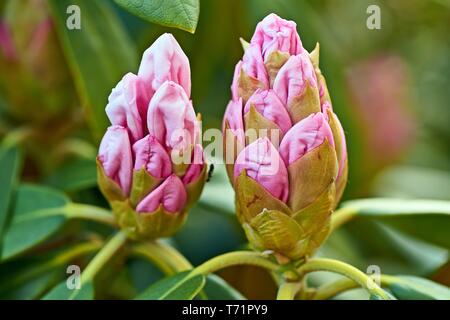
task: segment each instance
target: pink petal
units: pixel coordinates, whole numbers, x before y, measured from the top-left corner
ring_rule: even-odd
[[[302,95],[308,83],[313,87],[317,87],[317,80],[313,66],[309,57],[306,51],[305,51],[297,55],[291,56],[279,71],[274,81],[273,88],[276,93],[284,105],[288,105],[291,100],[296,97]]]
[[[184,185],[186,185],[196,181],[199,177],[204,167],[204,158],[203,149],[201,145],[200,144],[196,144],[193,151],[192,157],[192,161],[182,179]]]
[[[148,111],[147,122],[149,133],[158,139],[158,141],[169,150],[176,149],[183,150],[195,144],[200,133],[200,128],[193,108],[191,102],[181,86],[171,81],[167,81],[156,91],[149,105]]]
[[[149,98],[148,94],[145,89],[143,81],[135,75],[131,73],[127,73],[112,91],[108,99],[108,104],[105,110],[109,119],[113,125],[119,125],[127,128],[128,129],[133,142],[142,138],[146,132],[145,124],[146,114],[148,108]]]
[[[291,128],[292,124],[290,117],[286,109],[278,97],[273,90],[264,90],[258,89],[249,99],[246,104],[244,110],[244,114],[247,114],[250,110],[250,106],[253,105],[260,114],[265,118],[275,123],[281,130],[284,134]]]
[[[128,195],[130,191],[132,175],[132,158],[130,142],[127,129],[121,126],[115,125],[108,128],[101,142],[99,149],[98,159],[102,165],[106,175],[117,183],[125,194]]]
[[[242,70],[244,70],[246,74],[258,80],[262,83],[264,88],[269,88],[269,80],[267,72],[264,63],[261,53],[261,49],[259,45],[255,44],[251,44],[246,50],[243,57],[242,62]]]
[[[278,50],[283,52],[287,52],[291,55],[296,55],[302,52],[303,50],[302,44],[296,29],[296,22],[286,20],[281,18],[277,15],[272,13],[265,17],[257,26],[254,34],[251,40],[251,44],[258,44],[261,48],[262,55],[265,62],[271,53]]]
[[[172,167],[171,160],[168,154],[162,145],[158,142],[156,138],[148,134],[147,136],[136,142],[133,146],[133,150],[135,158],[134,170],[139,170],[145,168],[148,173],[154,177],[159,179],[168,177],[172,172]]]
[[[151,97],[158,88],[166,81],[172,81],[183,87],[187,96],[190,96],[191,91],[190,68],[189,61],[187,57],[172,34],[166,33],[162,35],[144,52],[138,74],[148,86],[148,91]]]
[[[222,127],[222,131],[225,132],[225,120],[229,121],[228,122],[229,128],[236,137],[240,143],[244,143],[245,136],[244,133],[244,127],[242,111],[243,111],[242,98],[240,98],[236,101],[231,100],[228,104],[224,115]]]
[[[287,167],[308,152],[321,145],[326,138],[334,147],[334,141],[331,129],[323,114],[319,112],[307,117],[296,124],[288,131],[281,142],[279,151]]]
[[[249,145],[243,150],[241,151],[236,160],[234,170],[234,177],[237,178],[245,168],[248,177],[252,178],[260,184],[275,197],[284,202],[287,201],[289,193],[289,185],[287,169],[278,152],[269,140],[265,137],[257,140]]]
[[[179,177],[173,174],[172,174],[159,186],[155,189],[148,195],[137,205],[136,210],[138,212],[153,212],[158,209],[161,204],[165,210],[171,213],[176,213],[181,211],[185,205],[187,198],[187,194],[183,184]]]

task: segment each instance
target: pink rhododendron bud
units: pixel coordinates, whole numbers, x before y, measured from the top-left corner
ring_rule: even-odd
[[[101,146],[97,163],[98,183],[101,190],[110,204],[119,226],[130,238],[138,240],[152,240],[158,238],[171,236],[183,225],[189,210],[199,199],[207,177],[207,166],[199,138],[201,129],[189,97],[190,89],[190,77],[189,62],[172,35],[164,34],[145,52],[138,76],[131,73],[124,76],[111,93],[106,110],[109,119],[114,125],[108,131]],[[121,140],[126,136],[126,142]],[[130,145],[132,141],[132,151]]]
[[[148,105],[150,100],[143,81],[135,75],[131,73],[127,73],[112,91],[108,99],[108,103],[105,110],[110,122],[114,125],[120,125],[128,129],[133,142],[134,142],[142,138],[147,130],[145,126],[147,124],[141,119],[146,119]]]
[[[134,158],[135,156],[134,170],[139,170],[143,168],[152,176],[158,179],[167,178],[172,172],[172,166],[170,158],[164,147],[160,144],[156,138],[148,134],[147,136],[136,142],[133,146]]]
[[[248,146],[241,152],[236,160],[234,171],[234,178],[238,177],[245,169],[247,177],[250,177],[260,184],[271,194],[282,201],[287,201],[289,192],[289,186],[287,169],[274,146],[267,138],[260,138]]]
[[[155,189],[138,204],[135,210],[140,213],[151,213],[157,210],[161,205],[168,212],[173,213],[177,213],[183,208],[186,203],[187,197],[186,191],[182,182],[179,177],[175,175],[171,175],[159,186]]]
[[[257,24],[254,35],[251,40],[252,44],[258,44],[261,48],[261,53],[265,62],[272,52],[277,51],[285,52],[291,55],[297,55],[303,51],[302,43],[296,30],[296,22],[285,20],[274,14],[270,14]]]
[[[326,138],[334,147],[334,138],[330,127],[323,114],[319,112],[320,113],[313,114],[302,120],[292,127],[284,137],[280,145],[280,154],[287,166],[293,163],[310,151],[322,144]]]
[[[264,90],[258,89],[249,99],[246,104],[244,110],[244,114],[246,114],[250,111],[250,107],[254,106],[257,111],[265,118],[270,121],[274,123],[281,129],[284,135],[291,127],[292,123],[289,114],[280,100],[273,90]]]
[[[167,81],[172,81],[180,85],[184,90],[187,96],[190,96],[191,90],[190,68],[189,61],[187,57],[173,36],[173,35],[167,33],[162,35],[144,52],[139,70],[138,75],[147,84],[150,96],[152,96],[159,87]]]
[[[170,150],[175,149],[180,150],[184,150],[190,146],[194,146],[199,133],[199,128],[195,113],[190,100],[181,86],[171,81],[167,81],[156,91],[149,105],[147,120],[147,124],[150,134],[157,138],[159,142]]]
[[[344,132],[338,118],[332,111],[329,94],[325,79],[319,68],[319,44],[310,54],[303,48],[294,22],[284,20],[271,14],[258,24],[250,43],[243,41],[244,57],[236,66],[231,88],[232,98],[226,109],[223,125],[224,137],[224,151],[227,173],[236,193],[236,213],[252,246],[261,251],[270,250],[281,263],[311,255],[326,238],[330,229],[330,215],[337,205],[346,185],[348,168]]]
[[[313,66],[307,53],[305,52],[290,57],[287,61],[280,69],[274,81],[273,89],[283,103],[292,112],[293,106],[306,92],[309,87],[315,89],[318,95],[317,81]],[[320,106],[318,104],[316,112],[320,110]]]
[[[131,147],[127,129],[124,127],[115,125],[108,128],[101,142],[99,149],[98,160],[103,168],[105,175],[117,183],[125,195],[128,195],[130,191],[132,175],[132,170],[133,166],[132,161]]]

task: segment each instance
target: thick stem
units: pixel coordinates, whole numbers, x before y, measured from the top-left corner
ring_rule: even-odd
[[[380,297],[385,300],[390,300],[389,296],[372,280],[373,279],[356,268],[350,265],[337,260],[329,259],[318,259],[312,259],[308,261],[297,270],[301,275],[317,271],[328,271],[337,273],[345,276],[351,279],[356,282],[362,287],[366,289],[369,293],[374,294]]]
[[[248,251],[237,251],[235,252],[227,253],[213,258],[205,262],[196,268],[192,271],[192,275],[202,274],[205,275],[212,273],[224,268],[237,265],[251,265],[260,267],[268,269],[273,271],[278,270],[279,266],[275,263],[262,256],[260,253]]]
[[[278,289],[277,300],[294,300],[301,287],[301,282],[283,282]]]
[[[83,272],[81,276],[81,282],[82,284],[93,280],[96,275],[102,268],[126,242],[127,238],[126,234],[122,231],[118,231],[109,241],[98,253],[91,261]]]
[[[359,284],[353,280],[348,278],[343,278],[331,283],[325,284],[318,288],[313,298],[315,300],[325,300],[330,299],[343,292],[354,289],[359,287]],[[385,275],[380,275],[380,281],[382,286],[388,286],[392,281],[393,277]]]
[[[74,203],[71,203],[65,206],[64,210],[66,217],[76,219],[76,218],[90,220],[94,221],[113,226],[117,226],[116,220],[109,210],[102,208],[90,205]]]
[[[160,241],[151,241],[153,242],[141,243],[137,244],[133,246],[132,251],[133,254],[144,257],[148,259],[158,267],[163,273],[167,275],[171,275],[175,273],[185,271],[193,268],[189,261],[179,252],[171,246]]]
[[[332,216],[331,221],[331,232],[335,231],[337,229],[342,225],[350,221],[357,214],[357,210],[353,208],[349,207],[344,207],[335,211]]]

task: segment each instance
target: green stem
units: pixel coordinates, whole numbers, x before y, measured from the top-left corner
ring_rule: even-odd
[[[235,252],[227,253],[213,258],[205,262],[196,268],[192,271],[192,275],[202,274],[205,275],[212,273],[224,268],[237,265],[251,265],[261,267],[270,270],[274,271],[279,269],[279,265],[269,260],[263,256],[260,253],[248,251],[237,251]]]
[[[70,203],[64,207],[64,211],[67,218],[71,218],[76,219],[76,218],[90,220],[94,221],[113,226],[117,226],[116,220],[109,210],[102,208],[90,205],[75,203]]]
[[[357,210],[353,208],[349,207],[344,207],[335,211],[332,216],[331,221],[331,232],[335,231],[338,228],[342,225],[350,221],[357,214]]]
[[[294,299],[296,295],[299,291],[301,287],[301,282],[283,282],[278,289],[277,300],[294,300]]]
[[[139,243],[133,246],[131,250],[133,254],[144,257],[148,259],[158,267],[163,273],[167,275],[171,275],[175,273],[184,271],[192,269],[193,267],[191,264],[181,253],[171,246],[167,244],[160,241],[153,241],[151,242],[143,243]]]
[[[325,300],[330,299],[343,292],[354,289],[359,287],[359,284],[353,280],[348,278],[343,278],[331,283],[325,284],[318,288],[313,298],[315,300]],[[394,277],[386,275],[380,275],[380,282],[382,286],[387,286],[391,284],[394,278]]]
[[[318,258],[316,259],[312,259],[308,261],[300,267],[297,271],[302,275],[312,272],[319,271],[328,271],[337,273],[345,276],[351,279],[356,282],[362,287],[366,289],[369,293],[374,294],[380,297],[385,300],[390,300],[389,296],[372,280],[373,279],[356,268],[350,265],[337,260],[329,259],[322,259]]]
[[[83,272],[81,276],[81,282],[82,284],[93,280],[96,275],[102,268],[113,256],[125,243],[127,239],[126,234],[122,231],[118,231],[109,241],[92,260]]]

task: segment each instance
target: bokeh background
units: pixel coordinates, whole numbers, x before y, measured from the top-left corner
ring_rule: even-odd
[[[163,32],[173,33],[190,60],[192,71],[192,97],[195,109],[202,114],[204,129],[220,126],[225,107],[230,97],[230,87],[234,66],[243,54],[239,37],[249,40],[258,21],[271,12],[296,22],[304,47],[310,52],[318,41],[321,47],[320,65],[327,81],[334,108],[345,128],[349,155],[349,182],[343,199],[377,196],[450,200],[450,2],[445,0],[350,1],[344,0],[201,0],[200,20],[195,34],[151,24],[126,12],[111,0],[79,1],[12,0],[0,2],[0,138],[8,145],[20,145],[24,155],[22,181],[44,184],[64,191],[77,201],[106,206],[95,184],[95,156],[99,140],[107,124],[104,108],[110,91],[126,72],[136,72],[142,52]],[[437,247],[407,236],[384,224],[367,221],[355,221],[333,235],[319,253],[341,259],[365,270],[371,263],[380,266],[382,272],[422,275],[450,286],[450,266],[448,262],[448,248]],[[245,246],[244,236],[233,214],[233,194],[219,165],[207,186],[201,202],[192,212],[185,227],[172,241],[195,265],[217,254]],[[138,259],[126,261],[129,267],[114,283],[104,290],[104,297],[128,297],[162,275],[147,263]],[[221,275],[250,298],[270,298],[275,289],[269,275],[253,268],[232,268],[224,271]],[[66,9],[71,3],[80,5],[82,30],[70,30],[65,27]],[[368,5],[377,4],[381,10],[381,30],[369,30],[366,26]],[[28,298],[39,296],[38,286],[27,283],[20,291],[0,292],[5,297]],[[86,225],[73,224],[65,232],[71,235],[61,246],[70,246]],[[13,266],[0,265],[0,281]],[[318,274],[312,281],[323,282],[330,275]],[[27,268],[27,261],[18,261],[19,271]],[[362,293],[354,291],[347,297],[363,297]]]

